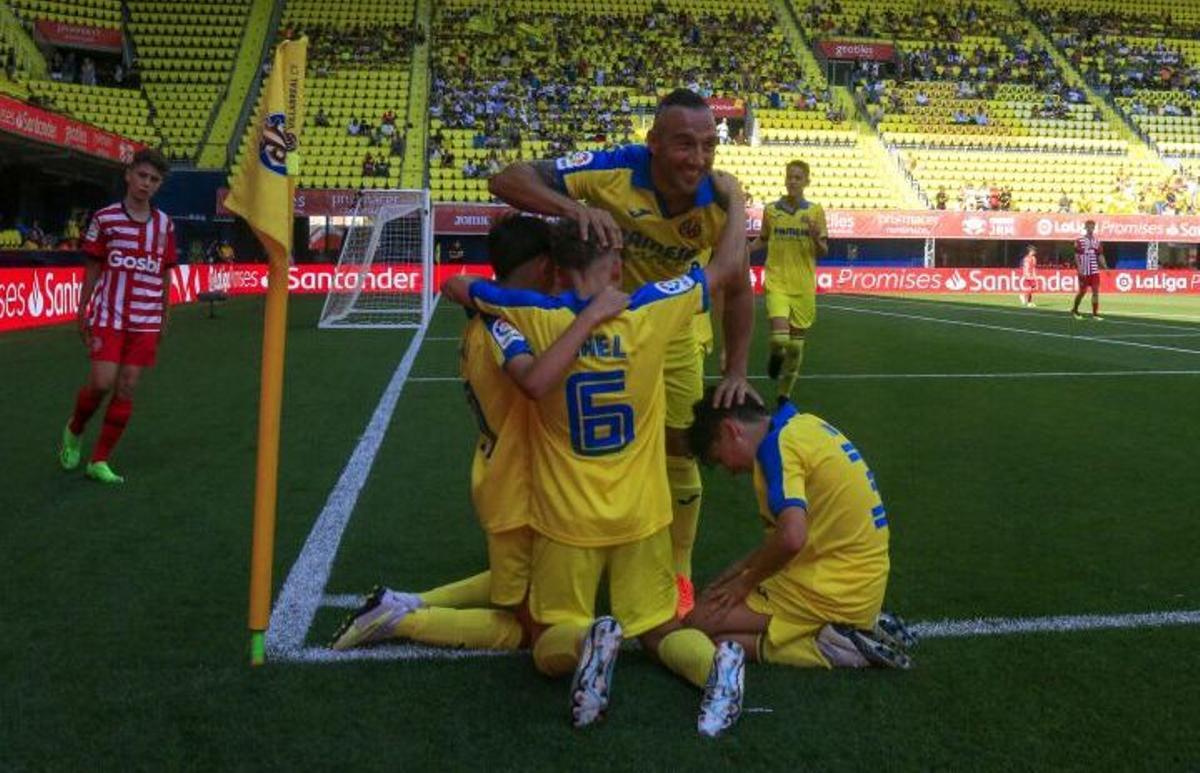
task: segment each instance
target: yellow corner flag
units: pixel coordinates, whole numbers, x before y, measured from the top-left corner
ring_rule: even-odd
[[[245,219],[263,244],[269,259],[269,275],[264,324],[250,584],[249,621],[252,665],[262,665],[265,660],[265,633],[269,622],[276,505],[279,439],[287,308],[288,267],[292,249],[294,192],[304,114],[304,82],[308,38],[284,42],[277,47],[272,68],[264,87],[262,102],[254,118],[254,137],[242,161],[241,174],[233,180],[225,206]]]

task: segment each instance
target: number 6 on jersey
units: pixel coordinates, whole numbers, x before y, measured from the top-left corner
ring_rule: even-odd
[[[634,414],[632,406],[620,403],[597,405],[593,400],[599,395],[625,392],[625,373],[622,369],[613,371],[576,373],[570,376],[565,383],[571,442],[574,450],[583,456],[599,456],[619,452],[634,440]]]

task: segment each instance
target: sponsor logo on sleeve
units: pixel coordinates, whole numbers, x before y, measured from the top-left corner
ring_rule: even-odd
[[[653,285],[658,291],[664,295],[671,296],[683,294],[689,290],[696,284],[694,280],[689,277],[682,276],[673,279],[657,282]]]
[[[556,162],[556,168],[561,171],[585,167],[592,163],[594,157],[592,152],[587,151],[581,151],[559,158]]]

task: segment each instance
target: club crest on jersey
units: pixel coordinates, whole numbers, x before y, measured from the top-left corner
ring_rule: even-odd
[[[147,256],[137,257],[126,255],[119,251],[113,249],[108,256],[107,263],[111,268],[133,270],[156,274],[162,273],[162,259]]]
[[[681,276],[673,279],[661,281],[654,284],[655,288],[664,295],[671,296],[683,294],[689,290],[695,285],[695,281],[689,277],[685,276]]]
[[[298,142],[295,134],[286,129],[286,115],[282,113],[270,113],[266,117],[262,132],[259,149],[260,160],[267,169],[276,174],[287,175],[287,153],[297,150]]]
[[[588,165],[592,162],[594,157],[592,152],[587,151],[581,151],[559,158],[556,163],[557,170],[561,170],[574,169],[584,167]]]
[[[679,232],[681,236],[687,239],[694,239],[700,236],[701,232],[701,224],[698,218],[688,218],[679,224]]]

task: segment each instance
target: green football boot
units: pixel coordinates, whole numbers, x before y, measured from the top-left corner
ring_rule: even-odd
[[[61,465],[64,470],[73,470],[78,466],[81,456],[81,437],[72,433],[69,424],[63,428],[61,445],[59,449],[59,460]]]
[[[106,484],[120,484],[124,483],[124,478],[116,474],[110,467],[106,461],[90,462],[86,467],[85,472],[87,477],[98,482]]]

